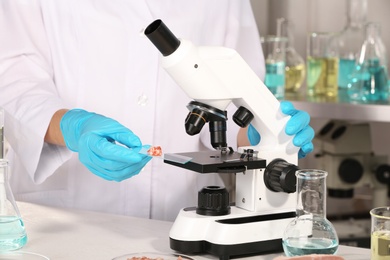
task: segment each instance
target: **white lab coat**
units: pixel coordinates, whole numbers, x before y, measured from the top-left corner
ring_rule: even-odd
[[[198,0],[194,1],[178,0],[133,1],[113,0],[2,0],[0,4],[0,104],[6,111],[5,135],[12,148],[8,154],[11,166],[11,183],[16,199],[55,206],[69,207],[166,220],[174,220],[180,208],[196,205],[198,190],[206,185],[223,185],[221,178],[216,174],[200,174],[165,164],[160,159],[154,159],[136,176],[121,182],[112,182],[101,179],[90,172],[79,161],[76,153],[69,152],[68,148],[45,144],[43,140],[49,121],[56,110],[63,108],[82,108],[116,119],[139,136],[143,144],[160,145],[165,152],[187,152],[207,149],[208,143],[201,141],[200,135],[190,136],[185,133],[184,120],[188,112],[186,105],[190,100],[159,65],[160,54],[142,33],[143,29],[157,18],[162,19],[177,37],[190,40],[197,45],[215,45],[235,48],[259,75],[264,75],[263,59],[257,30],[249,1],[239,0]],[[236,131],[229,123],[229,145],[234,147]],[[143,96],[148,98],[147,105],[139,104],[138,99]],[[204,126],[204,135],[208,137],[208,126]]]

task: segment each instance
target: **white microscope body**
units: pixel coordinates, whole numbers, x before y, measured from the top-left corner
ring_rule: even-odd
[[[292,137],[285,134],[285,125],[289,118],[280,111],[280,103],[236,51],[222,47],[196,47],[189,41],[175,38],[159,19],[150,25],[145,31],[146,35],[163,54],[161,62],[162,66],[185,92],[188,96],[201,104],[219,111],[225,111],[231,102],[237,107],[244,107],[254,115],[251,123],[261,135],[261,142],[255,146],[238,148],[240,152],[253,149],[259,158],[266,160],[268,165],[274,159],[278,158],[288,164],[297,165],[299,147],[292,145]],[[184,253],[194,253],[207,252],[218,255],[223,259],[228,259],[233,255],[256,254],[276,249],[281,249],[281,239],[285,228],[295,215],[296,198],[295,191],[283,192],[276,192],[267,187],[264,180],[265,167],[261,168],[246,170],[236,173],[236,197],[235,206],[232,205],[230,214],[218,216],[210,216],[200,215],[190,208],[183,209],[179,214],[170,232],[171,248]],[[295,168],[288,178],[295,182]],[[218,116],[225,117],[221,112]]]

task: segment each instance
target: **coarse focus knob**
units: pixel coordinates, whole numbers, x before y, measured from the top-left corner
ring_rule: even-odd
[[[198,192],[198,206],[196,209],[196,213],[200,215],[211,216],[217,216],[230,214],[229,194],[226,188],[218,186],[207,186],[203,188]]]
[[[267,188],[273,191],[277,192],[281,192],[292,193],[296,191],[296,177],[295,172],[300,169],[295,165],[291,164],[286,161],[282,159],[275,159],[267,166],[264,175],[264,181]]]

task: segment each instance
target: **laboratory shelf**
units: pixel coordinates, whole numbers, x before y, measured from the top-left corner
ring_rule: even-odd
[[[377,122],[390,122],[390,104],[354,104],[345,102],[331,101],[333,102],[321,101],[309,101],[302,99],[298,99],[289,99],[294,105],[298,109],[304,110],[308,112],[312,118],[331,119],[354,121]]]

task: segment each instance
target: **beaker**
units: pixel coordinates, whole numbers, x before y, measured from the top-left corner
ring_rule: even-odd
[[[335,34],[326,32],[313,32],[308,35],[307,52],[307,95],[309,99],[313,98],[315,100],[336,100],[338,96],[338,64],[339,60],[338,55],[338,47]]]
[[[264,83],[267,87],[277,99],[284,99],[285,91],[285,46],[288,39],[269,35],[261,39],[263,52],[264,53],[266,68],[265,82]]]
[[[306,170],[299,170],[296,172],[297,182],[297,197],[296,218],[290,222],[284,232],[283,239],[283,247],[284,251],[287,256],[296,256],[314,254],[335,254],[338,248],[339,243],[337,234],[334,227],[326,217],[326,179],[328,172],[314,169],[308,169]]]
[[[364,103],[387,103],[389,96],[388,73],[388,69],[386,49],[380,36],[380,26],[375,23],[369,23],[366,27],[366,38],[363,44],[348,86],[348,91],[351,101],[354,101]]]
[[[0,159],[0,252],[3,252],[12,250],[16,250],[24,246],[27,241],[27,237],[24,225],[10,186],[8,178],[9,168],[8,161],[4,159]]]
[[[293,24],[288,20],[284,18],[278,18],[277,21],[277,37],[283,37],[287,39],[285,51],[285,95],[289,97],[294,98],[298,93],[300,89],[305,78],[306,69],[305,62],[301,55],[296,51],[294,47]]]
[[[346,14],[347,22],[338,39],[339,43],[339,75],[338,79],[339,93],[339,97],[341,96],[343,100],[348,100],[347,95],[347,88],[359,54],[360,50],[365,38],[365,24],[366,24],[368,0],[347,0],[347,12]]]
[[[380,207],[372,209],[370,212],[371,218],[371,260],[390,260],[390,207]]]

